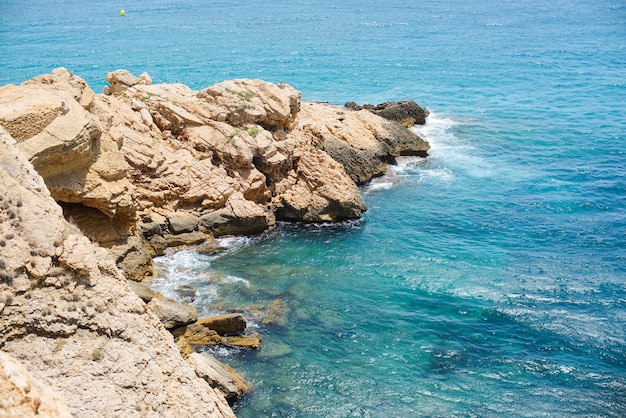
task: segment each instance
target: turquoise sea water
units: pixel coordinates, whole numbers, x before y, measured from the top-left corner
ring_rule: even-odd
[[[182,1],[100,2],[36,0],[25,2],[2,0],[0,8],[0,84],[17,83],[64,65],[101,92],[106,72],[119,68],[149,73],[156,82],[182,82],[197,89],[234,76],[287,82],[303,92],[303,99],[338,103],[413,99],[432,110],[427,125],[416,129],[433,145],[428,159],[406,159],[362,189],[369,210],[362,221],[336,226],[283,225],[262,237],[223,239],[227,251],[209,256],[188,250],[160,257],[156,286],[166,292],[182,282],[198,286],[197,308],[205,315],[236,309],[243,310],[254,328],[265,336],[259,352],[216,350],[215,354],[245,374],[256,390],[235,407],[238,417],[500,417],[619,417],[626,416],[626,30],[626,6],[622,1],[414,1],[402,0]],[[268,305],[277,316],[271,324],[262,321]]]

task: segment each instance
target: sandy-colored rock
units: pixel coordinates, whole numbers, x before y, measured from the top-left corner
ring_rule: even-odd
[[[179,336],[179,337],[175,339],[176,346],[177,346],[181,355],[184,359],[187,359],[191,354],[195,353],[195,351],[187,341],[185,337],[181,336]]]
[[[0,352],[0,417],[24,418],[37,417],[60,418],[68,418],[72,416],[68,407],[58,394],[34,376],[20,363],[6,353]]]
[[[229,199],[224,208],[207,213],[200,218],[200,229],[216,236],[225,235],[239,235],[253,233],[259,233],[272,228],[275,222],[274,215],[264,207],[248,200],[240,193],[235,193]]]
[[[358,218],[367,209],[354,182],[347,176],[343,166],[335,161],[325,152],[309,147],[302,150],[297,166],[293,175],[276,185],[277,190],[281,191],[274,200],[276,214],[279,219],[295,221],[318,222],[335,221]]]
[[[341,107],[318,103],[303,103],[296,123],[301,130],[311,133],[318,148],[322,149],[334,159],[342,164],[354,182],[360,184],[384,173],[388,162],[393,162],[395,157],[406,155],[426,156],[427,152],[430,147],[428,143],[409,130],[394,122],[386,120],[366,110],[356,111]]]
[[[289,128],[299,110],[300,100],[300,93],[287,84],[278,86],[260,80],[237,79],[216,84],[201,91],[198,96],[203,98],[210,104],[220,109],[216,119],[226,121],[235,126],[239,126],[248,123],[257,123],[272,128]]]
[[[220,235],[259,233],[273,228],[276,220],[315,222],[338,221],[360,217],[366,209],[355,183],[362,183],[384,172],[387,164],[400,155],[425,155],[428,145],[408,130],[367,110],[355,111],[322,103],[301,103],[299,92],[286,84],[276,85],[259,80],[231,80],[197,91],[181,84],[154,84],[147,73],[137,77],[124,69],[108,73],[109,94],[95,95],[83,80],[63,68],[16,86],[0,87],[0,124],[15,135],[19,145],[43,177],[52,195],[63,207],[64,215],[90,239],[109,251],[129,279],[141,280],[152,272],[150,257],[161,254],[169,246],[193,245]]]
[[[197,229],[199,220],[198,217],[188,213],[180,212],[171,215],[168,220],[169,222],[169,229],[172,234],[179,234],[183,233],[192,232]]]
[[[123,275],[104,249],[96,247],[73,226],[65,221],[60,208],[53,199],[44,182],[6,131],[0,130],[0,235],[6,239],[0,257],[0,349],[17,359],[38,379],[62,397],[74,417],[151,417],[166,416],[189,417],[234,417],[222,399],[206,382],[199,378],[181,357],[171,335],[132,291]]]
[[[126,70],[120,69],[122,70],[117,70],[107,73],[106,79],[111,85],[109,88],[105,89],[105,93],[108,94],[118,93],[123,91],[130,87],[140,84],[147,85],[152,84],[152,78],[145,72],[138,77]]]
[[[147,303],[151,301],[155,296],[156,298],[156,293],[148,286],[142,283],[133,281],[127,281],[130,287],[143,301]]]
[[[249,388],[249,383],[233,369],[229,366],[220,362],[211,355],[207,353],[201,354],[197,353],[193,353],[186,358],[188,363],[194,369],[197,376],[203,379],[212,387],[222,392],[227,400],[233,401],[245,393]]]
[[[261,334],[256,333],[248,335],[240,335],[226,336],[222,337],[220,343],[225,346],[252,349],[259,349],[261,344],[262,338]]]
[[[203,325],[195,323],[173,329],[171,331],[175,338],[183,337],[189,345],[196,346],[213,346],[218,344],[222,341],[220,335],[215,331]]]
[[[198,319],[198,313],[196,308],[190,305],[172,300],[164,297],[156,297],[151,299],[147,306],[150,311],[155,314],[167,329],[175,328],[192,323]]]

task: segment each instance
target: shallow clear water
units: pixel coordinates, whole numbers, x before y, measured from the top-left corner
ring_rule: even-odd
[[[617,417],[626,415],[626,174],[624,153],[626,125],[626,5],[617,1],[498,2],[493,0],[424,2],[303,0],[259,2],[191,1],[95,2],[36,0],[26,3],[5,0],[0,5],[0,83],[15,83],[64,65],[101,91],[105,73],[117,68],[149,72],[155,82],[182,82],[196,89],[232,77],[260,78],[275,82],[282,80],[302,91],[304,100],[375,102],[411,98],[433,111],[426,126],[418,129],[433,145],[428,159],[406,159],[362,189],[369,210],[361,222],[321,226],[283,225],[267,235],[224,240],[225,252],[209,255],[187,250],[160,258],[155,286],[167,293],[182,282],[198,287],[197,306],[203,315],[239,309],[264,337],[260,352],[218,350],[215,354],[245,374],[256,390],[236,407],[238,417],[573,416]]]

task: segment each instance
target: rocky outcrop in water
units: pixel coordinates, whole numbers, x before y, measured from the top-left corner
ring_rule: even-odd
[[[356,185],[384,173],[387,163],[400,155],[426,155],[428,144],[408,130],[367,110],[355,111],[322,103],[301,102],[299,92],[285,84],[276,85],[258,80],[231,80],[197,91],[180,84],[153,85],[147,73],[137,77],[123,70],[108,73],[107,78],[111,84],[102,95],[95,94],[83,80],[64,69],[57,69],[50,74],[39,76],[20,85],[0,87],[0,124],[17,140],[17,146],[27,157],[44,180],[53,198],[62,206],[64,215],[94,242],[107,249],[128,278],[140,280],[152,273],[151,257],[162,253],[166,247],[200,243],[215,236],[230,234],[252,234],[271,229],[276,219],[309,222],[341,221],[360,217],[366,209]]]
[[[299,92],[285,84],[275,85],[258,80],[232,80],[196,92],[181,84],[154,85],[147,74],[137,77],[122,71],[110,73],[107,94],[96,95],[83,80],[62,68],[15,86],[0,87],[0,331],[0,348],[25,366],[37,381],[58,395],[60,400],[19,400],[20,407],[63,412],[64,403],[74,416],[132,417],[155,416],[234,416],[223,396],[234,399],[246,390],[242,379],[212,358],[195,356],[186,338],[176,340],[165,328],[185,327],[197,337],[222,344],[258,348],[261,338],[241,331],[214,331],[198,320],[195,309],[164,298],[126,280],[140,280],[152,273],[152,257],[163,252],[166,247],[210,242],[213,237],[228,234],[251,234],[271,229],[277,219],[310,222],[338,221],[360,217],[366,208],[356,186],[384,172],[387,163],[399,155],[424,155],[429,145],[406,129],[367,110],[352,110],[327,104],[301,102]],[[24,392],[9,379],[0,379],[1,407],[9,411]]]

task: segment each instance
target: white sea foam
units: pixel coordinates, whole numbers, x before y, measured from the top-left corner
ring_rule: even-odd
[[[454,171],[447,166],[447,160],[457,155],[471,154],[464,145],[459,143],[451,129],[459,123],[453,119],[432,114],[427,119],[426,125],[416,125],[410,129],[431,144],[428,158],[412,157],[399,157],[394,165],[389,165],[384,176],[371,180],[363,189],[363,193],[372,193],[390,189],[406,181],[414,181],[432,183],[448,183],[454,179]],[[457,152],[453,149],[461,147]]]
[[[432,159],[440,163],[450,171],[461,171],[472,177],[478,178],[489,177],[494,174],[494,167],[486,160],[478,155],[478,151],[475,146],[466,139],[458,136],[455,132],[455,128],[461,124],[462,122],[446,116],[442,116],[432,112],[428,117],[425,125],[415,125],[411,130],[429,142],[431,146],[429,153]]]
[[[204,285],[211,282],[211,275],[207,268],[209,264],[209,259],[205,256],[190,248],[182,250],[167,249],[163,256],[154,258],[154,266],[155,274],[151,284],[151,288],[156,291],[160,292],[166,296],[175,299],[179,298],[175,290],[182,285],[193,285],[197,290],[197,297],[203,296],[206,299],[213,299],[215,295],[215,290],[206,289]]]
[[[240,284],[247,288],[251,287],[250,286],[250,282],[248,280],[235,276],[229,275],[219,280],[221,281],[220,282],[228,284]]]

